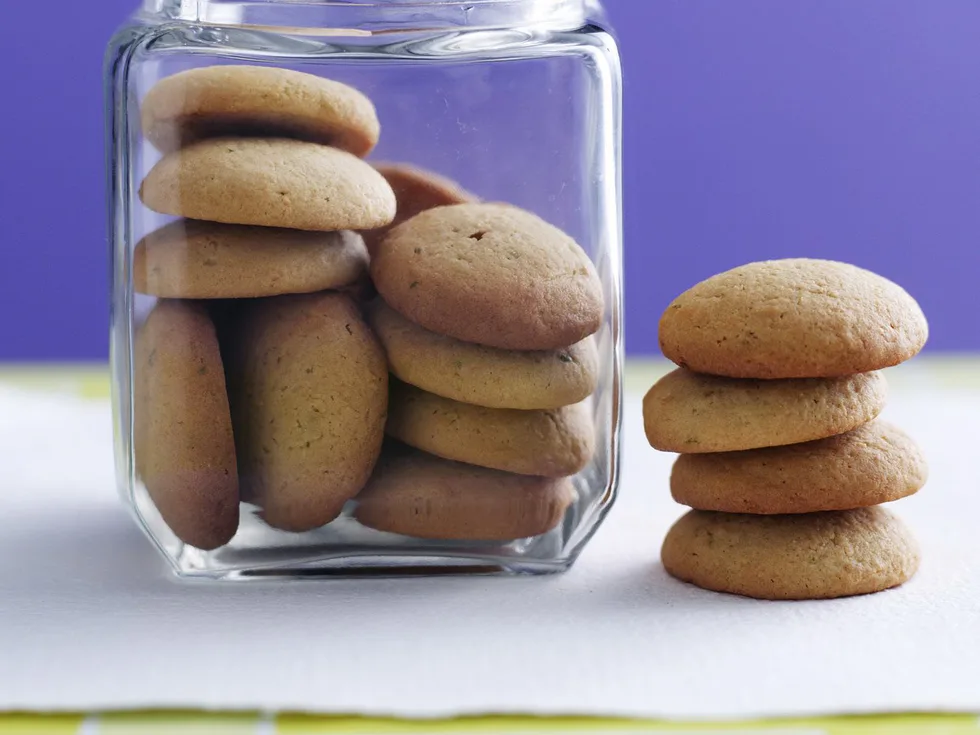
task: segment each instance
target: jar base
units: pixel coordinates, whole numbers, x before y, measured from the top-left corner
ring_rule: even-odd
[[[576,529],[597,527],[599,518],[583,524],[582,507],[571,509],[565,519],[552,531],[538,536],[504,542],[444,541],[413,538],[366,528],[355,520],[352,507],[328,526],[305,533],[293,534],[270,528],[260,518],[259,509],[248,504],[242,504],[239,532],[230,544],[212,551],[204,551],[188,545],[177,539],[160,516],[142,485],[138,484],[134,500],[139,523],[167,560],[177,579],[192,581],[264,581],[305,580],[351,577],[385,577],[464,575],[535,576],[562,573],[571,567],[586,539],[579,536]],[[610,504],[607,497],[595,499],[590,513],[604,515]]]
[[[193,582],[248,582],[322,580],[337,578],[393,578],[447,576],[540,576],[564,573],[571,567],[573,561],[528,561],[500,560],[496,562],[484,557],[424,556],[392,556],[374,553],[368,549],[362,554],[351,554],[323,559],[313,563],[293,564],[266,568],[234,569],[216,569],[208,564],[200,564],[181,558],[174,570],[177,579]]]

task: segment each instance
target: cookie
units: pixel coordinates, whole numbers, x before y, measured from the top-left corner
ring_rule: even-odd
[[[344,151],[308,142],[287,139],[214,138],[201,141],[167,155],[154,166],[141,186],[140,197],[146,206],[159,213],[223,223],[322,231],[368,229],[389,224],[395,216],[395,199],[388,182],[367,163]]]
[[[144,136],[161,151],[168,152],[205,138],[233,136],[278,137],[296,138],[339,148],[361,157],[367,155],[378,142],[380,127],[374,106],[364,94],[345,84],[306,73],[272,67],[231,65],[199,68],[175,74],[160,81],[147,94],[142,105],[142,127]]]
[[[665,355],[679,365],[700,372],[731,377],[768,379],[820,377],[837,377],[881,369],[903,362],[919,352],[928,338],[928,324],[919,306],[905,290],[881,276],[849,264],[823,260],[789,259],[748,264],[715,276],[691,288],[672,302],[660,319],[660,345]]]
[[[571,346],[598,330],[604,314],[602,285],[591,261],[575,241],[537,216],[509,205],[469,203],[428,210],[392,229],[372,259],[371,270],[377,289],[387,303],[410,320],[434,332],[466,341],[503,349],[526,350],[548,350]]]
[[[598,378],[598,352],[592,336],[568,348],[544,351],[525,351],[505,350],[464,342],[429,331],[411,322],[378,299],[369,313],[370,321],[386,350],[390,371],[401,380],[429,392],[461,402],[494,408],[533,409],[552,409],[582,401],[595,391]]]
[[[803,444],[737,452],[681,455],[674,465],[671,480],[672,495],[677,502],[701,510],[759,514],[788,514],[861,508],[897,500],[915,493],[925,484],[928,474],[926,461],[916,443],[898,428],[879,420],[844,434]]]
[[[464,190],[452,180],[430,171],[409,164],[379,163],[374,166],[385,178],[395,193],[397,204],[396,217],[392,224],[387,227],[363,233],[368,247],[372,254],[390,229],[422,212],[436,207],[477,201],[477,197]]]
[[[478,541],[506,541],[544,534],[557,526],[577,496],[571,479],[524,476],[450,461],[415,451],[389,453],[387,448],[370,482],[357,499],[356,519],[364,525],[378,530],[426,539]]]
[[[595,431],[590,407],[585,403],[544,411],[526,411],[480,407],[443,398],[398,381],[392,381],[387,434],[411,446],[447,459],[520,474],[559,477],[574,475],[588,464],[595,452]]]
[[[344,504],[365,486],[381,449],[387,404],[387,370],[383,350],[349,296],[327,292],[315,294],[283,296],[250,303],[242,311],[233,339],[234,364],[229,367],[233,414],[244,495],[261,508],[267,524],[286,531],[305,531],[325,525],[338,516]]]
[[[875,592],[903,584],[913,576],[919,565],[919,548],[909,530],[897,517],[880,506],[853,510],[795,515],[767,516],[690,511],[671,528],[663,544],[661,561],[672,576],[706,589],[764,599],[785,600],[834,598]]]
[[[179,220],[153,232],[136,245],[133,257],[134,290],[160,297],[202,299],[249,298],[295,293],[304,293],[339,288],[355,283],[367,274],[368,255],[361,236],[350,231],[318,232],[221,224],[194,220]]]
[[[735,379],[704,375],[678,368],[658,381],[644,397],[643,408],[645,429],[650,445],[659,450],[683,453],[715,453],[788,445],[820,439],[850,431],[876,418],[883,408],[887,397],[887,385],[883,374],[875,372],[834,379],[803,379],[772,381]]]
[[[239,517],[239,486],[235,447],[223,366],[214,326],[203,306],[189,302],[160,300],[136,334],[134,353],[134,453],[139,476],[159,513],[173,533],[185,543],[207,551],[227,544],[237,532]]]

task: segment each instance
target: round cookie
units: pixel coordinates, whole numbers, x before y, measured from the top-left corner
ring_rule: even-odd
[[[392,381],[387,434],[411,446],[444,458],[484,467],[522,474],[550,477],[570,476],[580,472],[591,460],[595,451],[595,431],[590,408],[585,402],[544,412],[488,408],[466,404],[432,394],[398,381]]]
[[[917,543],[905,525],[895,516],[880,506],[846,511],[794,515],[766,516],[690,511],[677,522],[667,534],[661,553],[663,564],[672,576],[706,589],[774,600],[826,599],[870,593],[901,585],[912,577],[918,568],[920,555]]]
[[[151,233],[136,246],[133,257],[134,288],[137,292],[161,297],[200,299],[249,298],[295,293],[304,293],[339,288],[355,283],[367,274],[368,254],[361,237],[352,231],[320,232],[221,224],[196,220],[179,220]]]
[[[928,468],[921,451],[912,439],[899,429],[883,421],[875,421],[845,434],[802,444],[737,452],[681,455],[674,465],[670,481],[673,498],[679,503],[701,510],[759,514],[788,514],[861,508],[897,500],[917,492],[926,483]]]
[[[750,263],[710,278],[677,297],[663,314],[659,325],[660,345],[665,355],[679,365],[700,372],[731,377],[768,379],[842,376],[881,369],[903,362],[919,352],[928,338],[928,324],[919,306],[905,290],[881,276],[849,264],[823,260],[791,259]]]
[[[464,190],[453,181],[436,173],[409,164],[387,163],[376,163],[375,167],[385,178],[395,193],[397,204],[396,216],[392,224],[387,227],[363,233],[369,250],[373,253],[391,228],[423,212],[436,207],[478,201],[477,197]]]
[[[214,325],[203,306],[189,302],[160,300],[136,334],[134,352],[134,452],[138,475],[164,521],[176,536],[189,545],[208,551],[227,544],[237,532],[239,520],[239,486],[234,439],[222,360]]]
[[[285,139],[214,138],[201,141],[167,155],[154,166],[141,186],[140,197],[147,207],[159,213],[223,223],[322,231],[370,229],[390,224],[395,214],[395,197],[385,179],[367,163],[344,151],[308,142]]]
[[[369,313],[369,319],[386,350],[390,371],[401,380],[429,392],[461,402],[494,408],[531,409],[552,409],[580,402],[596,391],[598,377],[598,352],[592,336],[565,349],[542,351],[523,351],[505,350],[464,342],[429,331],[409,321],[378,299]]]
[[[450,461],[415,451],[403,452],[386,449],[366,489],[357,498],[356,519],[364,525],[378,530],[426,539],[477,541],[506,541],[544,534],[557,526],[577,496],[570,478],[547,478],[518,475]]]
[[[345,502],[357,494],[368,480],[381,449],[387,404],[388,373],[383,350],[350,298],[340,293],[283,296],[249,303],[244,309],[232,340],[231,394],[243,495],[262,508],[262,516],[269,525],[287,531],[305,531],[325,525],[338,516]]]
[[[466,341],[504,349],[525,350],[551,350],[575,344],[599,329],[604,313],[602,284],[587,254],[568,236],[535,215],[509,205],[472,203],[430,209],[392,229],[372,259],[371,272],[379,293],[390,306],[414,322],[434,332]]]
[[[176,74],[159,81],[147,94],[142,105],[142,127],[144,136],[161,151],[169,152],[204,138],[234,136],[277,137],[296,138],[332,146],[362,157],[373,149],[379,139],[380,127],[374,106],[364,94],[345,84],[306,73],[272,67],[229,65],[198,68]]]
[[[657,450],[684,453],[707,453],[736,451],[793,444],[820,439],[850,431],[876,418],[883,408],[887,397],[887,384],[882,373],[874,372],[834,379],[802,379],[773,381],[732,379],[699,374],[682,368],[673,371],[656,383],[644,397],[643,408],[645,431],[650,444]]]

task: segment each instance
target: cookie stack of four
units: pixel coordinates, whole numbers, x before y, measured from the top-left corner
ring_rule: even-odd
[[[533,215],[506,204],[463,203],[429,210],[392,229],[376,247],[370,270],[380,298],[370,308],[369,319],[384,346],[393,378],[386,433],[411,450],[390,446],[371,484],[360,496],[356,516],[366,526],[419,537],[502,540],[538,535],[557,525],[576,495],[570,477],[582,470],[595,454],[595,434],[590,397],[597,387],[599,360],[593,336],[605,315],[601,284],[589,257],[570,237]]]
[[[925,344],[928,326],[916,302],[900,287],[873,273],[842,263],[804,259],[749,264],[706,280],[674,300],[660,321],[660,343],[665,355],[681,366],[654,385],[643,402],[647,437],[654,448],[679,453],[670,479],[674,500],[694,508],[671,529],[663,545],[662,561],[671,575],[708,589],[770,599],[803,599],[836,597],[877,591],[906,582],[917,569],[919,553],[912,535],[896,517],[878,505],[912,495],[926,482],[927,470],[921,451],[903,431],[877,418],[886,403],[887,387],[881,370],[912,358]]]

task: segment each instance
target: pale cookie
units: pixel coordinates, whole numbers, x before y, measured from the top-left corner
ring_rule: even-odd
[[[249,298],[295,293],[305,293],[344,287],[355,283],[367,274],[368,255],[361,236],[351,231],[319,232],[220,224],[195,220],[179,220],[153,232],[136,245],[133,257],[134,290],[160,297],[202,299]]]
[[[396,219],[387,227],[363,233],[369,250],[373,253],[391,228],[423,212],[436,207],[478,201],[477,197],[464,190],[452,180],[430,171],[409,164],[379,163],[374,166],[385,178],[395,193],[397,204]]]
[[[268,525],[288,531],[305,531],[327,524],[339,515],[344,504],[364,487],[373,469],[383,441],[387,399],[387,370],[383,350],[349,296],[331,292],[307,295],[277,297],[247,304],[233,337],[235,361],[229,369],[243,493],[260,508]]]
[[[545,478],[513,474],[446,460],[415,451],[403,452],[387,448],[374,474],[364,491],[357,498],[356,519],[364,525],[378,530],[426,539],[477,541],[506,541],[544,534],[559,525],[577,494],[569,478]]]
[[[374,105],[364,94],[345,84],[306,73],[272,67],[228,65],[199,68],[179,73],[161,80],[147,93],[142,106],[142,127],[144,136],[162,151],[168,152],[205,138],[233,136],[278,137],[296,138],[332,146],[362,157],[368,154],[379,140],[380,128]]]
[[[160,300],[136,334],[134,353],[134,453],[139,475],[160,515],[174,534],[185,543],[208,551],[227,544],[237,532],[239,520],[239,487],[235,447],[223,366],[214,326],[203,306],[189,302]]]
[[[284,139],[214,138],[201,141],[167,155],[153,167],[141,186],[140,197],[147,207],[159,213],[224,223],[323,231],[368,229],[382,226],[392,221],[396,206],[393,192],[384,178],[367,163],[344,151],[308,142]]]
[[[550,409],[581,402],[595,391],[598,378],[598,352],[592,336],[568,348],[545,351],[523,351],[505,350],[464,342],[429,331],[411,322],[378,299],[372,307],[369,318],[387,353],[390,371],[401,380],[429,392],[465,403],[495,408],[532,409]]]
[[[671,480],[672,495],[677,502],[701,510],[759,514],[785,514],[854,509],[894,501],[918,492],[928,479],[928,468],[921,451],[914,441],[898,428],[879,420],[844,434],[803,444],[735,452],[681,455],[674,465]]]
[[[443,398],[398,381],[392,381],[387,433],[406,444],[447,459],[520,474],[558,477],[574,475],[588,464],[595,452],[595,430],[590,407],[583,403],[552,410],[526,411],[480,407]]]
[[[389,305],[412,321],[432,331],[466,341],[504,349],[551,350],[575,344],[599,329],[604,313],[602,285],[590,258],[571,238],[533,214],[508,205],[471,203],[437,208],[422,213],[390,231],[372,261],[371,272],[379,292]]]
[[[680,366],[699,372],[732,377],[769,379],[843,376],[885,368],[905,361],[919,352],[928,338],[928,324],[919,306],[905,290],[879,275],[845,263],[806,259],[791,259],[753,263],[719,274],[691,288],[672,302],[660,319],[660,345],[665,355]]]
[[[887,385],[883,374],[875,372],[834,379],[805,379],[770,381],[733,379],[704,375],[678,368],[658,381],[645,396],[643,406],[645,430],[651,446],[662,451],[685,453],[708,453],[734,451],[786,445],[821,439],[850,431],[876,418],[883,408],[887,397]]]
[[[663,564],[672,576],[706,589],[772,600],[824,599],[871,593],[901,585],[913,576],[919,566],[920,552],[914,537],[899,519],[881,506],[854,510],[796,515],[766,516],[690,511],[677,522],[668,533],[661,552]]]

